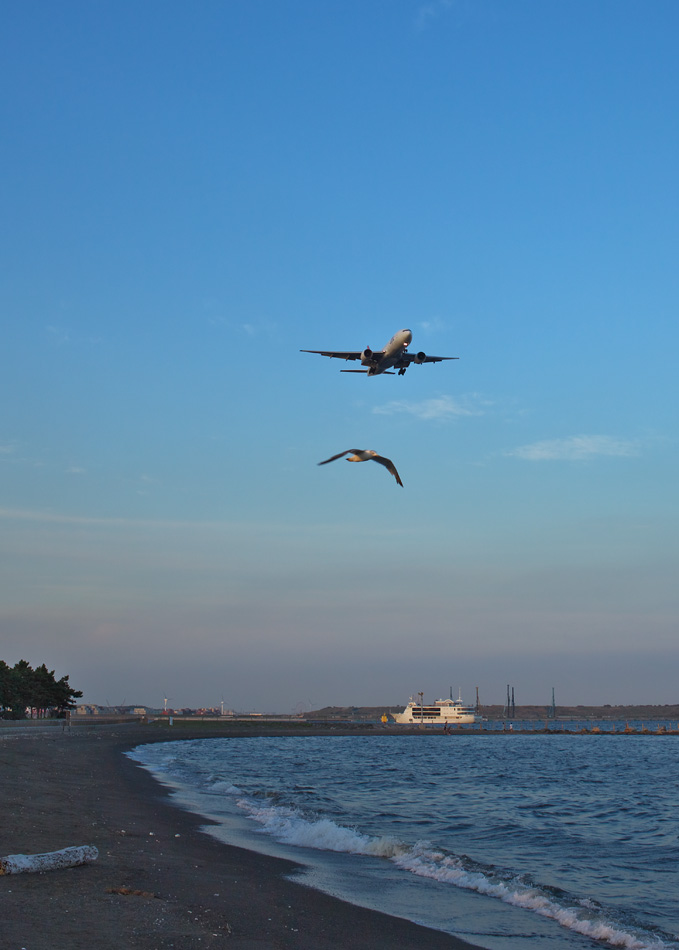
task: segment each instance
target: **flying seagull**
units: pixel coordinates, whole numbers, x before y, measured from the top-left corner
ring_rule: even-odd
[[[360,462],[370,460],[377,462],[384,466],[395,478],[398,484],[403,488],[403,484],[397,471],[393,463],[390,459],[380,456],[373,450],[349,449],[335,455],[317,464],[322,465],[326,464],[349,454],[347,461],[356,462]]]

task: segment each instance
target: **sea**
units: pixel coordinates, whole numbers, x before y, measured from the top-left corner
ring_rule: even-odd
[[[425,732],[416,734],[209,738],[142,745],[128,754],[173,790],[175,803],[217,822],[204,829],[226,843],[295,861],[290,878],[348,901],[443,930],[488,950],[578,950],[606,946],[642,950],[679,950],[679,735],[482,733],[462,736]]]

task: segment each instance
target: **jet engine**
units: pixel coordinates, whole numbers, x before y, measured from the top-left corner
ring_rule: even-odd
[[[364,351],[362,351],[361,356],[361,363],[364,365],[370,365],[373,361],[373,352],[370,348],[366,347]]]
[[[426,354],[421,351],[416,354],[414,361],[415,363],[420,364],[424,363],[426,360]]]

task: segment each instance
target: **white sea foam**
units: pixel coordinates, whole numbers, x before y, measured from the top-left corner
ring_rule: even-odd
[[[585,899],[574,906],[560,903],[537,887],[524,884],[518,879],[500,880],[488,872],[467,869],[459,858],[435,849],[428,841],[410,846],[393,837],[369,836],[325,818],[308,818],[294,808],[268,805],[262,806],[248,799],[240,799],[236,804],[261,826],[261,831],[286,844],[323,850],[375,856],[389,859],[402,869],[422,877],[429,878],[498,899],[553,920],[572,931],[626,950],[666,950],[670,945],[649,935],[631,933],[610,921],[594,903]]]
[[[369,855],[390,858],[404,847],[396,839],[389,837],[372,837],[340,825],[329,819],[308,819],[295,809],[277,806],[261,806],[247,799],[242,799],[237,803],[251,818],[262,826],[261,831],[270,834],[284,843],[323,850]]]
[[[524,884],[515,878],[506,881],[493,879],[492,875],[479,871],[466,870],[459,859],[427,848],[425,844],[420,844],[393,859],[399,866],[420,876],[427,877],[499,899],[509,904],[525,909],[554,920],[563,927],[588,937],[631,950],[662,950],[669,945],[649,935],[639,935],[626,931],[607,919],[593,903],[588,901],[589,907],[584,908],[585,901],[580,902],[580,908],[562,904],[536,887]]]
[[[132,759],[151,771],[155,773],[168,771],[173,764],[177,761],[177,756],[160,750],[154,745],[148,745],[140,746],[125,753],[126,756]]]
[[[242,789],[228,781],[217,780],[213,782],[208,786],[207,791],[212,794],[221,794],[235,796],[242,794]]]

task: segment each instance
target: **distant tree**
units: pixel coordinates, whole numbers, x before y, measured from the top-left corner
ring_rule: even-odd
[[[27,661],[22,659],[12,668],[12,679],[14,686],[14,691],[11,706],[12,718],[17,719],[21,719],[26,718],[26,710],[32,707],[33,683],[33,669]]]
[[[12,670],[5,661],[0,660],[0,715],[4,718],[11,716],[11,711],[16,701],[14,677]]]
[[[75,707],[76,704],[74,700],[83,697],[82,691],[72,689],[68,682],[68,676],[64,676],[54,683],[53,692],[53,707],[59,715],[63,716],[69,710]]]
[[[31,705],[36,711],[36,715],[38,719],[45,718],[47,711],[55,705],[55,676],[54,671],[48,671],[46,665],[42,664],[32,672],[32,686]]]
[[[54,671],[49,671],[44,663],[34,670],[27,661],[22,659],[11,669],[4,661],[0,661],[0,717],[18,719],[26,718],[27,710],[33,715],[34,709],[38,718],[49,716],[62,716],[75,705],[74,699],[82,697],[82,691],[71,689],[67,675],[56,681]]]

